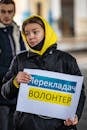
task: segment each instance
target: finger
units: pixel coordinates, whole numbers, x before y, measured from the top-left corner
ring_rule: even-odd
[[[64,124],[67,126],[69,126],[73,124],[72,120],[68,119],[65,121],[64,120]]]
[[[76,115],[73,121],[73,125],[79,124],[78,123],[78,117]]]
[[[24,73],[25,78],[29,79],[30,81],[32,79],[31,75],[26,73]]]

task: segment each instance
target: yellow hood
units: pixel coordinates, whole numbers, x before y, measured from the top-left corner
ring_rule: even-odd
[[[45,26],[45,38],[43,46],[41,50],[39,51],[32,49],[28,44],[26,40],[26,37],[22,31],[22,33],[23,39],[25,43],[26,43],[28,47],[31,51],[40,55],[44,55],[42,54],[51,46],[57,42],[57,38],[58,39],[56,34],[50,25],[45,19],[40,16],[36,15],[34,15],[32,16],[25,20],[25,21],[35,16],[35,17],[39,17],[43,22]]]

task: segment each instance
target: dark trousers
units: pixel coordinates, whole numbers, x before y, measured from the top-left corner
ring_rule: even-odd
[[[1,107],[0,105],[0,130],[13,130],[14,129],[13,124],[13,116],[15,109],[15,107],[13,106],[11,107],[2,105]]]

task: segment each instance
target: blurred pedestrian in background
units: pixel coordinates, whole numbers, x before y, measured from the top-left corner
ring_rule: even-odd
[[[75,58],[69,54],[65,52],[58,50],[57,49],[57,36],[49,24],[45,19],[40,16],[34,15],[36,16],[32,16],[24,21],[22,27],[22,32],[25,43],[28,45],[29,49],[29,51],[24,51],[26,52],[21,53],[14,58],[8,72],[3,80],[4,83],[2,89],[2,95],[8,99],[17,98],[19,89],[20,87],[20,83],[29,83],[32,79],[31,75],[23,71],[25,69],[23,68],[35,69],[46,70],[50,71],[57,72],[74,75],[78,75],[81,76],[81,73],[78,66]],[[82,87],[81,94],[77,110],[74,119],[69,119],[71,118],[66,119],[65,121],[61,119],[57,119],[39,115],[16,111],[15,116],[15,130],[76,130],[76,126],[81,116],[85,100],[84,84]]]
[[[2,84],[2,80],[4,76],[8,70],[9,67],[12,59],[14,56],[22,50],[25,50],[25,48],[21,35],[20,30],[18,26],[13,20],[15,13],[16,10],[14,1],[10,0],[0,0],[0,92],[1,90]],[[11,128],[12,124],[12,119],[13,121],[12,117],[14,109],[15,109],[16,101],[15,99],[10,101],[8,101],[1,96],[1,93],[0,96],[0,130],[13,130],[13,128]],[[10,125],[9,123],[10,121]]]

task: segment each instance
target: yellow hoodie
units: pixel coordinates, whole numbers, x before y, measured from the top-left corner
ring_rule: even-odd
[[[24,22],[29,19],[33,17],[39,17],[43,22],[45,26],[45,38],[43,46],[41,50],[39,51],[32,49],[28,44],[26,40],[26,37],[22,31],[22,34],[24,41],[28,46],[28,47],[31,51],[40,55],[44,55],[42,54],[51,46],[57,42],[57,35],[56,34],[50,25],[45,19],[40,16],[36,15],[34,15],[30,17],[24,21]]]

